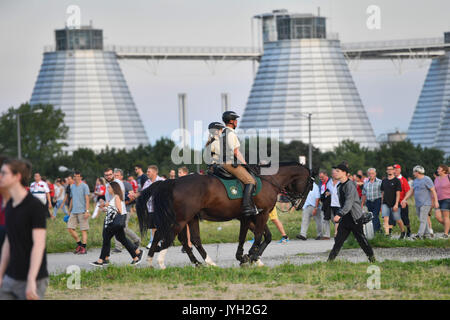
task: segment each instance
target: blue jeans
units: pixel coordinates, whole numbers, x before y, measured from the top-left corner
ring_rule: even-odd
[[[67,215],[68,212],[67,211],[65,206],[63,202],[63,200],[57,200],[56,205],[54,208],[54,212],[53,214],[56,218],[58,210],[58,209],[62,207],[64,213]]]
[[[381,228],[380,220],[379,219],[379,215],[381,207],[381,198],[379,198],[372,201],[368,200],[366,201],[366,205],[368,209],[368,211],[373,213],[373,220],[372,220],[374,231],[375,232],[379,231]]]

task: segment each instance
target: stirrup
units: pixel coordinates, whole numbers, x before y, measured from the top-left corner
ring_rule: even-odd
[[[244,212],[244,216],[247,217],[255,216],[262,212],[264,210],[262,209],[258,209],[255,204],[254,206],[254,210],[250,211]]]

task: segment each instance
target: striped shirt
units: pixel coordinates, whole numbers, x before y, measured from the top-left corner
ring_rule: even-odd
[[[30,192],[33,196],[37,198],[45,205],[47,202],[47,193],[51,193],[47,183],[41,180],[42,181],[37,182],[33,182],[30,186]]]
[[[373,201],[382,197],[381,188],[382,180],[377,178],[376,178],[374,182],[369,181],[365,182],[363,187],[362,194],[365,195],[368,201]]]

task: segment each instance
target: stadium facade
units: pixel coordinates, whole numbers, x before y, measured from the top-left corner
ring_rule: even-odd
[[[275,10],[271,13],[254,16],[262,21],[263,53],[239,128],[244,130],[253,129],[278,129],[281,141],[288,143],[293,140],[300,140],[307,143],[309,138],[308,120],[306,114],[311,113],[312,144],[324,151],[330,151],[343,140],[348,139],[358,142],[363,146],[372,149],[378,145],[372,128],[341,49],[339,40],[327,38],[326,25],[326,18],[309,14],[291,14],[284,10]]]
[[[141,144],[145,146],[149,144],[148,138],[139,115],[116,57],[116,53],[112,51],[103,51],[103,31],[87,26],[79,28],[55,30],[56,46],[54,51],[44,52],[43,62],[31,97],[30,104],[51,104],[65,113],[65,123],[69,128],[68,135],[65,141],[69,145],[64,149],[70,153],[81,147],[99,151],[108,147],[131,149]]]
[[[445,56],[433,59],[429,68],[421,93],[408,129],[408,138],[415,144],[424,147],[434,147],[444,151],[446,157],[450,157],[450,51],[447,51]],[[450,42],[450,31],[445,34],[445,42]]]

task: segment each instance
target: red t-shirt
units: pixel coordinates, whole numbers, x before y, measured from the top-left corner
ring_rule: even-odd
[[[357,191],[360,198],[362,197],[362,190],[360,186],[358,184],[357,187]]]
[[[55,194],[55,192],[54,185],[50,183],[48,183],[48,184],[50,191],[50,197],[51,197],[53,198]]]
[[[401,178],[397,178],[399,179],[401,183],[401,187],[402,189],[400,193],[400,198],[399,202],[401,202],[404,198],[406,194],[410,189],[410,186],[406,178],[402,176]]]
[[[133,179],[130,183],[131,183],[133,190],[135,193],[138,191],[138,185],[137,181]]]
[[[106,193],[106,186],[102,185],[98,185],[97,187],[96,185],[96,192],[100,193],[100,196],[104,196]]]
[[[0,224],[1,226],[5,225],[5,208],[3,206],[3,199],[1,195],[0,196]]]

